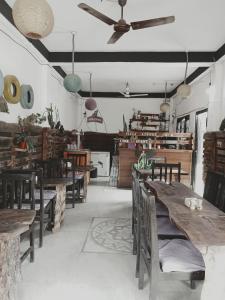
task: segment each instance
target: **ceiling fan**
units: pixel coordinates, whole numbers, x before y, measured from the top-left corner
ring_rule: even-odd
[[[150,94],[145,93],[147,94],[143,93],[139,94],[131,94],[129,84],[127,81],[125,90],[124,92],[120,92],[120,94],[122,94],[125,98],[129,98],[138,97],[148,96]]]
[[[173,16],[164,17],[146,20],[134,22],[127,24],[123,17],[123,12],[125,4],[126,6],[127,0],[118,0],[118,3],[121,7],[121,19],[117,22],[105,15],[94,9],[88,5],[84,3],[81,3],[77,6],[80,8],[109,25],[114,25],[114,32],[110,39],[109,38],[108,44],[112,44],[118,41],[124,34],[130,30],[130,26],[134,30],[157,26],[172,23],[175,21],[175,17]]]

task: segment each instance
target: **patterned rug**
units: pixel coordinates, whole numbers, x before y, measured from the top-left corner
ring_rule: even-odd
[[[126,218],[120,218],[116,219],[112,218],[94,218],[92,225],[88,233],[87,239],[82,252],[89,252],[112,253],[117,253],[132,254],[132,241],[131,224],[131,220]]]

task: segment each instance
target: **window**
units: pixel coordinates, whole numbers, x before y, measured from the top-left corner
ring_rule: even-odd
[[[177,119],[177,124],[176,131],[179,133],[185,133],[190,131],[189,124],[190,126],[190,115],[186,115],[186,116],[181,117]]]

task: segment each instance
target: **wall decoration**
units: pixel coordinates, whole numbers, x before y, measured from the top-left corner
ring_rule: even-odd
[[[21,98],[20,102],[21,106],[25,109],[32,109],[32,108],[34,104],[34,93],[33,89],[31,85],[21,85]]]
[[[20,101],[21,97],[21,89],[20,84],[18,80],[15,76],[11,75],[6,75],[4,81],[4,96],[7,102],[11,103],[12,104],[16,104]]]
[[[0,95],[0,112],[7,113],[9,113],[9,111],[7,103],[2,95],[1,97]]]
[[[72,74],[67,75],[64,79],[64,86],[67,91],[71,92],[76,93],[81,89],[82,83],[81,79],[79,76],[74,73],[74,64],[75,40],[75,35],[76,34],[72,33]]]
[[[95,123],[99,123],[102,124],[103,122],[103,118],[99,116],[98,115],[98,110],[96,110],[91,116],[87,117],[87,122],[89,123],[93,123],[91,122]]]
[[[16,0],[16,1],[13,7],[12,13],[15,24],[20,32],[27,37],[33,39],[38,39],[43,38],[49,35],[53,29],[54,23],[54,17],[53,12],[50,6],[46,0]]]
[[[2,72],[0,69],[0,98],[3,94],[4,86],[4,77]]]

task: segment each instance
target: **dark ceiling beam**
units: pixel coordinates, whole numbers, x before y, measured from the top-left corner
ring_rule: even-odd
[[[182,63],[186,62],[186,52],[75,52],[75,61],[78,63],[85,63],[108,62],[147,62],[151,63],[155,62],[166,63]],[[215,52],[189,52],[188,54],[189,58],[189,62],[194,63],[209,63],[214,62],[215,58]],[[71,63],[72,57],[72,52],[50,52],[49,59],[50,63]]]
[[[214,61],[218,61],[219,59],[225,55],[225,44],[223,44],[215,53],[215,57]]]
[[[92,92],[92,97],[97,98],[126,98],[118,92]],[[136,98],[160,98],[160,99],[165,97],[165,93],[150,93],[146,96],[138,97]],[[82,91],[80,91],[79,94],[82,97],[86,98],[90,97],[90,92]],[[134,99],[133,97],[129,99]],[[133,94],[135,93],[131,93],[131,95]],[[138,94],[140,94],[139,92]]]
[[[65,78],[67,74],[66,73],[60,66],[53,66],[54,69],[60,74],[62,78]]]

